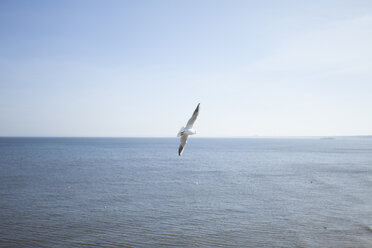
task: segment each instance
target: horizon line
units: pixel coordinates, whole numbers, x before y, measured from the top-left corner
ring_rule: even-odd
[[[328,138],[355,137],[368,137],[372,138],[372,137],[371,133],[367,135],[263,135],[241,136],[197,136],[192,138],[230,138],[234,139],[249,138]],[[169,136],[0,136],[0,138],[177,138],[179,137]]]

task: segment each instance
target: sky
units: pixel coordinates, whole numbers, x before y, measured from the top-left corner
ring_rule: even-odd
[[[234,0],[102,1],[34,1],[2,0],[0,4],[0,136],[137,137],[175,137],[180,127],[185,125],[199,102],[200,114],[194,126],[199,137],[306,136],[372,135],[372,1],[326,1],[240,1]]]

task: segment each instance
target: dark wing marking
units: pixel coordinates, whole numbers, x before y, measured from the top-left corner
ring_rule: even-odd
[[[184,148],[182,145],[180,145],[178,151],[179,156],[180,156]]]
[[[180,139],[180,145],[178,151],[179,156],[181,155],[186,145],[187,141],[188,135],[182,135]]]

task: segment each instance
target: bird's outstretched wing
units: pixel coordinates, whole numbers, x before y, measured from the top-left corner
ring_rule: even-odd
[[[180,145],[178,151],[179,156],[181,155],[186,145],[187,141],[188,135],[185,134],[181,136],[180,141]]]
[[[199,107],[200,103],[199,103],[196,108],[195,111],[194,111],[192,116],[187,123],[186,128],[192,128],[195,121],[199,113]]]

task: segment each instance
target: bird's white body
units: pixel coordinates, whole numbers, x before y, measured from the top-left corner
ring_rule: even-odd
[[[195,129],[182,127],[179,132],[178,131],[177,137],[179,137],[183,135],[192,135],[196,134],[196,133]]]
[[[186,129],[185,128],[184,133],[188,135],[192,135],[196,134],[196,131],[195,130],[190,128],[191,129]]]

